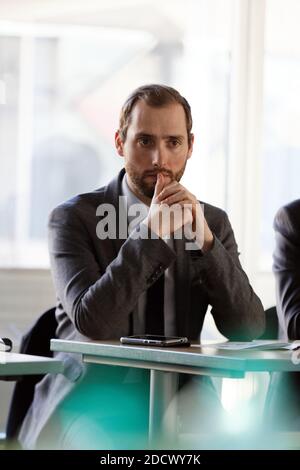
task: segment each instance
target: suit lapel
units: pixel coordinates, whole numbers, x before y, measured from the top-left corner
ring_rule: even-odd
[[[111,181],[106,188],[104,199],[105,203],[112,204],[115,209],[116,217],[116,238],[111,240],[110,241],[113,248],[113,259],[117,257],[120,250],[126,239],[126,237],[120,238],[119,236],[120,230],[120,218],[122,219],[121,223],[124,223],[123,232],[125,227],[128,231],[127,208],[125,205],[120,206],[120,201],[119,197],[122,196],[122,181],[126,171],[122,169],[116,178]],[[128,329],[127,334],[140,334],[144,332],[145,325],[140,321],[138,314],[139,306],[138,302],[133,311],[129,317]]]
[[[126,239],[127,238],[119,238],[120,226],[120,214],[123,221],[125,220],[127,230],[127,212],[125,207],[120,207],[120,200],[119,198],[122,194],[122,180],[126,171],[123,169],[119,172],[118,176],[111,181],[106,188],[104,200],[106,204],[107,203],[112,204],[115,209],[116,219],[116,238],[111,240],[112,245],[113,245],[116,256],[120,250]]]

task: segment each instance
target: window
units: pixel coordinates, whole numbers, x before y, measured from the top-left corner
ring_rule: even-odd
[[[0,148],[1,162],[0,185],[0,266],[48,267],[47,240],[47,220],[49,212],[61,202],[79,193],[90,191],[107,183],[122,166],[122,161],[115,153],[113,139],[121,106],[128,93],[141,84],[159,82],[178,87],[191,103],[196,137],[194,154],[188,165],[184,181],[200,198],[224,207],[226,202],[227,149],[229,88],[231,61],[231,42],[233,1],[211,0],[189,0],[185,2],[169,0],[163,2],[124,2],[116,8],[115,2],[96,2],[88,7],[63,9],[54,5],[45,10],[44,20],[39,23],[0,23],[0,79],[5,79],[8,103],[0,108]]]
[[[262,208],[260,245],[261,247],[260,268],[270,271],[272,262],[272,254],[274,247],[274,233],[272,227],[274,217],[277,211],[282,205],[300,197],[299,177],[300,173],[300,95],[299,91],[300,75],[300,33],[299,29],[300,3],[296,0],[268,0],[266,6],[265,62],[263,142],[262,179],[262,189],[261,204]]]

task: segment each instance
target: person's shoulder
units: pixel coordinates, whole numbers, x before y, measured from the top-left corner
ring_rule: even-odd
[[[209,226],[213,231],[217,230],[218,232],[223,226],[224,222],[228,220],[227,214],[226,214],[225,210],[211,204],[207,203],[203,201],[199,201],[203,210],[204,216]]]
[[[49,216],[49,220],[52,221],[57,218],[61,218],[62,216],[66,218],[73,217],[75,213],[79,215],[82,214],[86,218],[90,214],[95,216],[96,210],[99,205],[103,202],[105,196],[106,186],[100,188],[90,192],[79,194],[63,202],[57,206],[50,212]]]
[[[80,213],[84,216],[91,214],[95,215],[97,208],[100,204],[106,203],[111,204],[117,204],[116,197],[121,194],[121,184],[125,171],[123,168],[108,184],[90,192],[82,193],[69,199],[55,207],[50,214],[50,219],[52,214],[61,213]]]
[[[199,201],[203,209],[203,210],[205,217],[206,218],[218,220],[222,220],[225,216],[226,217],[226,211],[218,207],[208,203],[204,201]]]
[[[286,211],[289,215],[293,217],[298,216],[300,219],[300,198],[289,203],[282,207],[282,209]]]
[[[297,199],[281,207],[277,212],[274,219],[274,226],[275,230],[285,231],[283,232],[290,233],[296,231],[300,234],[300,199]]]

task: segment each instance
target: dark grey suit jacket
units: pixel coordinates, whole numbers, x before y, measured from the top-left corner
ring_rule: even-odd
[[[300,199],[280,208],[275,217],[274,224],[276,244],[275,248],[273,269],[276,281],[277,311],[279,323],[279,337],[292,340],[300,338]],[[272,430],[289,431],[300,431],[300,372],[273,372],[272,374],[265,406],[265,422]]]
[[[300,199],[299,199],[281,208],[276,215],[274,222],[276,245],[274,253],[274,261],[273,268],[276,280],[277,309],[280,327],[280,336],[286,339],[294,340],[300,338]]]
[[[57,316],[58,324],[57,337],[65,339],[118,339],[123,335],[144,333],[144,327],[137,315],[137,299],[171,264],[175,262],[176,319],[177,335],[187,336],[192,340],[198,340],[208,306],[212,305],[212,313],[219,331],[230,339],[251,339],[259,336],[264,331],[264,314],[262,304],[253,291],[239,261],[236,243],[226,212],[205,203],[204,213],[209,226],[214,234],[214,245],[211,251],[203,255],[200,251],[185,251],[185,240],[175,240],[175,252],[161,239],[134,239],[130,236],[125,240],[97,239],[96,226],[100,219],[96,215],[97,206],[104,203],[113,204],[118,215],[122,179],[125,174],[123,170],[109,185],[91,193],[80,195],[57,207],[50,216],[49,227],[49,243],[52,272],[57,296]],[[59,402],[75,386],[63,376],[47,376],[38,387],[35,398],[23,425],[20,437],[25,446],[32,447],[40,431]],[[75,369],[74,380],[78,377]]]

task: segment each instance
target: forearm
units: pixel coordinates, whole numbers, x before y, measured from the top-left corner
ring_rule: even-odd
[[[300,271],[295,265],[293,269],[279,269],[275,270],[276,289],[277,305],[277,309],[279,317],[279,321],[281,326],[281,332],[284,332],[285,339],[296,340],[300,338],[300,288],[297,279],[300,279]]]
[[[134,239],[132,234],[123,244],[119,251],[115,250],[113,240],[101,240],[93,241],[76,212],[64,207],[55,210],[51,215],[49,223],[49,245],[52,273],[57,297],[63,308],[80,333],[90,338],[97,339],[105,339],[111,337],[116,326],[126,322],[128,316],[134,308],[141,293],[151,285],[158,269],[164,270],[173,262],[176,256],[162,239]]]
[[[109,338],[116,327],[127,316],[132,312],[138,301],[139,296],[153,283],[152,277],[159,269],[164,270],[174,261],[175,255],[163,240],[133,240],[129,238],[122,247],[116,259],[111,262],[102,276],[84,293],[79,302],[68,308],[72,308],[76,326],[80,332],[88,337],[102,339]]]

